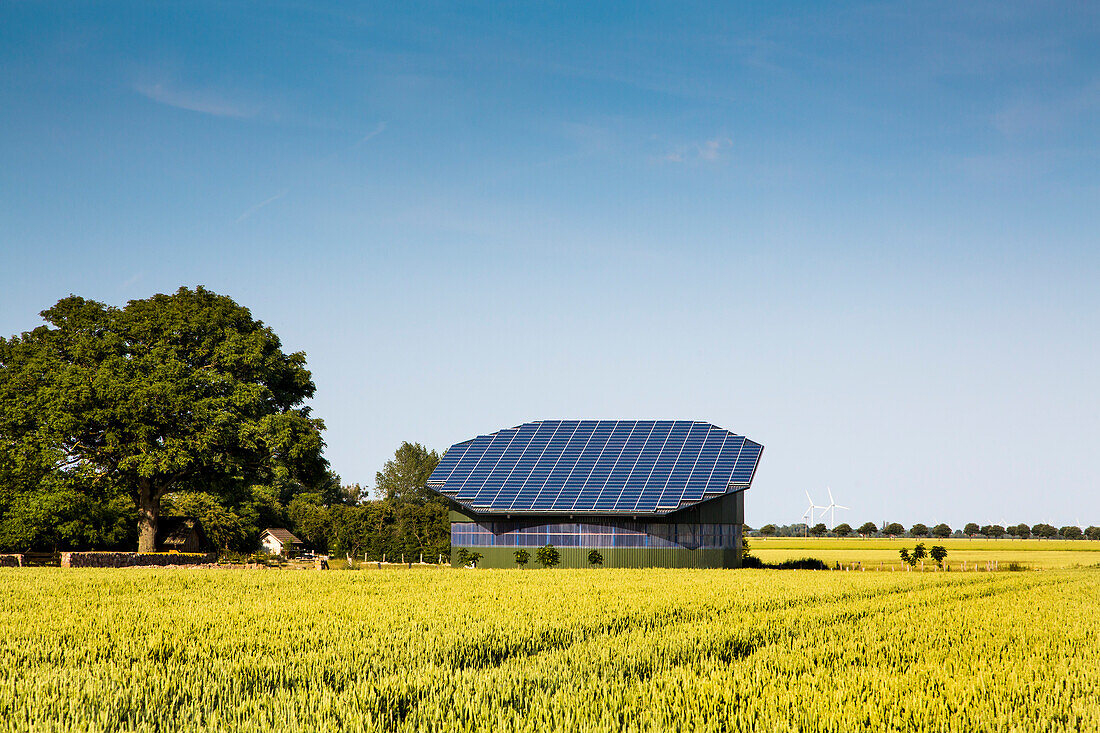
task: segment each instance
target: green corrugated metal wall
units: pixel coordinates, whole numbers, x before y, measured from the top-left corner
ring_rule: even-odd
[[[696,568],[740,568],[740,554],[737,550],[725,549],[701,549],[697,550],[662,548],[597,548],[604,558],[603,567],[641,568],[649,567]],[[478,568],[517,568],[514,553],[517,548],[499,547],[479,547],[470,549],[484,555],[478,564]],[[557,548],[562,562],[558,567],[569,568],[591,568],[587,558],[591,548]],[[537,548],[525,548],[531,554],[527,568],[542,569],[536,560]],[[457,567],[457,549],[452,551],[452,564]]]

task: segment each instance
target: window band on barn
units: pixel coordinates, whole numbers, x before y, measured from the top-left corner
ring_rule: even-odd
[[[451,500],[452,558],[461,547],[482,553],[482,567],[515,567],[514,550],[552,545],[559,549],[563,567],[585,567],[590,549],[600,549],[606,566],[635,567],[739,567],[744,508],[743,493],[751,485],[763,446],[710,423],[686,421],[583,421],[555,420],[528,423],[455,444],[445,453],[427,485]]]

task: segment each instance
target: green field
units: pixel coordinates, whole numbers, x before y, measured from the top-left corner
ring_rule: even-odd
[[[457,570],[442,568],[384,572],[141,568],[121,570],[0,569],[0,731],[609,731],[1100,730],[1100,570],[1010,573],[856,573],[750,570]]]
[[[765,538],[751,537],[751,553],[770,563],[805,557],[816,557],[830,564],[839,562],[845,565],[859,563],[869,569],[902,567],[898,551],[902,547],[911,549],[920,541],[926,546],[943,545],[948,551],[947,564],[953,570],[959,570],[965,560],[969,569],[976,564],[981,567],[990,561],[1006,564],[1014,562],[1036,569],[1084,567],[1100,564],[1100,542],[1081,540],[1019,540],[1005,539],[867,538]]]

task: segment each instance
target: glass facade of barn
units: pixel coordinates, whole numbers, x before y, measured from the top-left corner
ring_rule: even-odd
[[[483,520],[472,522],[452,522],[451,541],[453,547],[496,547],[527,548],[540,547],[548,544],[560,547],[605,548],[622,547],[626,548],[717,549],[731,549],[737,547],[740,526],[733,523],[689,523],[608,521],[600,522],[536,523],[506,520]]]

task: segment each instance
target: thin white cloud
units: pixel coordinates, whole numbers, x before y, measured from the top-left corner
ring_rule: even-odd
[[[134,274],[130,277],[121,283],[121,288],[126,289],[136,284],[143,279],[144,273],[140,272]]]
[[[715,138],[707,141],[698,146],[698,156],[701,160],[710,161],[715,161],[720,158],[722,149],[733,143],[727,138]]]
[[[245,210],[241,215],[237,217],[234,223],[239,223],[247,219],[264,207],[285,196],[289,193],[289,189],[284,189],[283,191]]]
[[[240,118],[254,117],[260,111],[258,106],[245,104],[238,100],[231,99],[217,91],[205,89],[187,89],[175,88],[163,83],[141,84],[133,86],[136,92],[155,102],[180,109],[221,117]]]
[[[716,137],[702,142],[683,145],[661,156],[660,160],[671,163],[682,163],[693,161],[715,162],[722,158],[724,149],[733,144],[731,139],[723,137]]]
[[[320,160],[318,164],[324,164],[332,162],[343,156],[347,155],[383,132],[388,124],[382,120],[370,131],[346,148],[337,151]],[[268,205],[288,195],[293,187],[287,187],[278,193],[254,205],[243,212],[235,219],[234,223],[238,224],[246,220]],[[295,186],[301,186],[303,181],[293,181]]]
[[[1052,132],[1086,115],[1095,113],[1100,107],[1100,81],[1094,81],[1088,85],[1060,98],[1040,100],[1035,98],[1019,101],[997,112],[992,118],[992,125],[1007,138],[1035,132]]]
[[[357,147],[365,143],[383,132],[386,128],[386,121],[381,121],[375,128],[357,141],[353,147]]]

